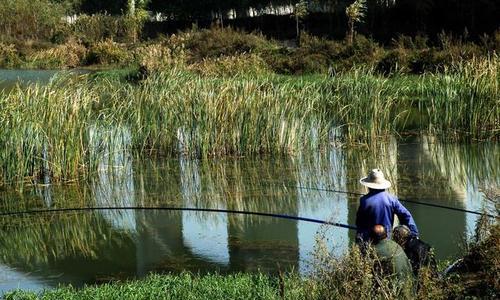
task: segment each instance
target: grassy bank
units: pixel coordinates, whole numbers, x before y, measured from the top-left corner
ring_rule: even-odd
[[[186,273],[179,275],[151,276],[144,280],[120,284],[110,284],[78,290],[71,288],[64,288],[53,291],[48,291],[38,298],[43,299],[270,299],[284,299],[280,295],[280,282],[278,278],[260,274],[212,275],[198,276]],[[305,283],[296,276],[287,276],[283,283],[285,290],[285,299],[308,299],[308,294]],[[9,299],[37,299],[37,295],[32,293],[16,292],[4,298]]]
[[[199,157],[227,155],[286,154],[323,147],[334,141],[346,143],[368,143],[382,139],[390,134],[398,134],[410,131],[425,131],[447,140],[494,140],[498,138],[500,113],[499,107],[498,70],[499,60],[496,56],[486,60],[476,60],[458,65],[442,74],[426,74],[418,76],[396,76],[389,78],[379,76],[371,69],[355,69],[345,74],[332,77],[328,76],[288,77],[238,68],[232,76],[224,75],[200,74],[183,65],[173,64],[168,72],[150,73],[142,80],[126,83],[110,77],[64,77],[45,86],[18,87],[2,95],[0,102],[0,141],[1,183],[35,179],[48,174],[54,180],[71,180],[95,168],[101,160],[110,157],[109,153],[127,149],[139,154],[184,155]],[[199,67],[204,71],[213,69],[206,67]]]

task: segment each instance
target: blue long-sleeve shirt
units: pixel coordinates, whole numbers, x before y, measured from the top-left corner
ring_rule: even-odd
[[[383,190],[371,190],[368,194],[361,197],[359,207],[357,212],[356,221],[358,236],[365,241],[368,241],[370,232],[375,225],[379,224],[384,226],[389,237],[391,233],[394,220],[394,215],[397,215],[401,225],[406,225],[414,235],[418,235],[418,230],[415,222],[411,214],[399,201],[396,197]]]

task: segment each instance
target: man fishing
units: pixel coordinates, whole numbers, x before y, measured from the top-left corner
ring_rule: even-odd
[[[391,233],[394,220],[394,215],[397,215],[401,225],[405,225],[409,228],[413,236],[418,236],[418,230],[414,220],[411,214],[399,201],[395,196],[386,191],[392,184],[385,178],[381,170],[374,169],[369,172],[368,176],[360,179],[360,183],[368,188],[369,192],[360,198],[360,204],[358,209],[356,218],[357,234],[356,239],[359,245],[369,241],[370,232],[375,225],[379,224],[383,226],[389,237]]]

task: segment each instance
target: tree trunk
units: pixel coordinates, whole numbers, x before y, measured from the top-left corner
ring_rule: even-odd
[[[297,47],[300,47],[300,31],[299,22],[299,18],[296,14],[296,43]]]
[[[349,20],[348,23],[348,29],[347,40],[349,45],[351,45],[353,44],[354,36],[354,22],[351,20]]]

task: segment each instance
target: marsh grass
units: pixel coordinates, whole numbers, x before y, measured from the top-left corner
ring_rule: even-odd
[[[1,183],[32,181],[48,173],[54,181],[74,179],[91,171],[105,158],[102,153],[129,150],[141,155],[178,155],[195,158],[229,155],[237,156],[266,154],[287,155],[327,147],[332,143],[363,144],[373,143],[405,131],[407,121],[416,109],[421,117],[414,126],[414,131],[424,131],[445,139],[468,139],[481,140],[498,138],[500,113],[498,82],[498,56],[461,64],[442,74],[386,78],[376,75],[373,69],[360,68],[332,77],[319,75],[298,77],[281,76],[263,72],[212,76],[212,67],[200,66],[201,72],[193,73],[174,63],[168,71],[151,74],[138,84],[128,83],[105,77],[60,77],[46,86],[34,85],[24,88],[19,86],[1,96],[0,103],[0,141]],[[91,129],[100,128],[99,141],[91,140]],[[125,140],[112,134],[126,130],[130,136]]]
[[[475,59],[454,64],[452,68],[446,70],[442,73],[425,76],[419,81],[418,86],[421,96],[419,107],[426,112],[429,119],[428,129],[431,133],[448,134],[450,138],[455,139],[465,136],[475,139],[484,139],[490,137],[498,137],[500,133],[500,111],[499,76],[500,72],[499,65],[500,58],[495,54],[486,59]]]

